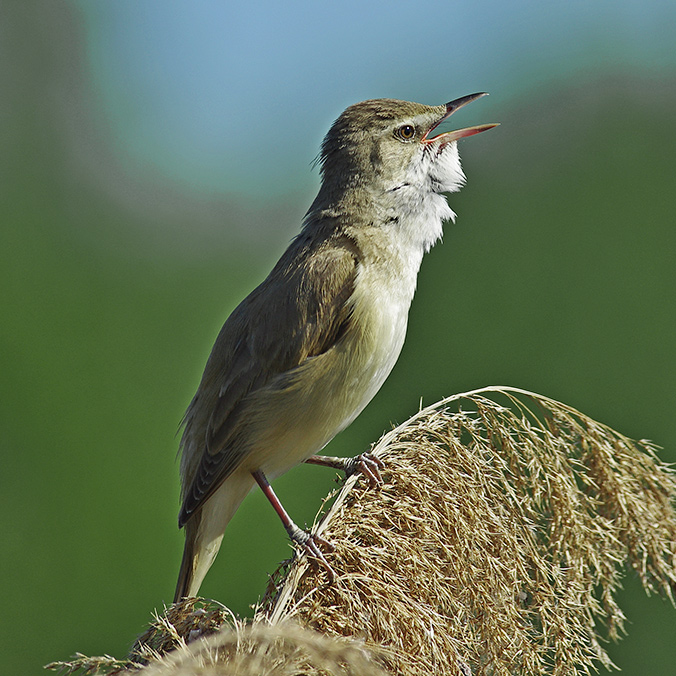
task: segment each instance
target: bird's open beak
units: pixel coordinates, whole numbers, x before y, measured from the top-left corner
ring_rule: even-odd
[[[423,142],[427,143],[438,142],[440,141],[445,144],[466,137],[474,135],[492,128],[498,126],[498,123],[494,123],[474,126],[443,133],[431,138],[427,137],[442,123],[450,117],[456,111],[467,104],[477,99],[487,95],[487,93],[483,92],[469,95],[456,99],[446,104],[446,112],[444,116],[430,128],[423,138]]]

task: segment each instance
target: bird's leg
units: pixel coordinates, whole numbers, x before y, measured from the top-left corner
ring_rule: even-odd
[[[335,580],[335,573],[318,545],[321,545],[330,551],[334,550],[333,544],[318,535],[303,530],[296,525],[284,508],[262,471],[258,470],[251,473],[279,516],[289,536],[293,542],[303,547],[307,554],[318,562],[328,573],[330,584]]]
[[[381,460],[372,454],[366,452],[359,455],[347,458],[330,456],[314,455],[307,459],[306,463],[321,465],[344,471],[347,477],[358,471],[362,473],[368,480],[372,487],[382,484],[383,480],[379,470],[384,466]]]

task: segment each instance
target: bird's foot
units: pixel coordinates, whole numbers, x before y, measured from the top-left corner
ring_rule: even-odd
[[[380,471],[384,466],[383,462],[378,458],[370,453],[366,452],[348,459],[347,467],[345,471],[347,477],[358,471],[367,478],[371,487],[374,487],[383,484],[383,480]]]
[[[296,544],[302,547],[308,557],[324,568],[327,573],[329,580],[329,584],[333,583],[336,577],[335,572],[325,557],[320,546],[331,552],[335,550],[334,546],[327,540],[318,535],[300,529],[295,523],[291,523],[286,529],[292,541]]]
[[[305,461],[308,463],[331,467],[339,470],[345,472],[346,478],[358,471],[366,477],[371,487],[374,487],[383,483],[383,481],[380,471],[384,466],[381,460],[371,453],[366,452],[356,456],[347,458],[330,456],[314,455]]]

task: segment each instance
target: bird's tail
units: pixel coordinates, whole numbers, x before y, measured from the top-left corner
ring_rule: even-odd
[[[254,480],[249,472],[232,474],[185,524],[185,545],[174,599],[174,603],[185,597],[196,596],[202,583],[220,548],[226,526],[243,500],[254,486]]]
[[[199,526],[199,522],[201,515],[199,512],[185,525],[185,544],[174,599],[175,604],[184,597],[196,595],[200,585],[195,585],[195,570],[198,557],[196,555],[196,537]],[[198,523],[194,525],[197,520]]]

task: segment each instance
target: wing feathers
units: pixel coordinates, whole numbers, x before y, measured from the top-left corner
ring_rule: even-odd
[[[345,236],[327,238],[310,248],[307,237],[301,233],[290,246],[266,280],[235,309],[222,328],[210,355],[199,388],[185,416],[185,426],[181,443],[184,498],[178,525],[183,525],[240,463],[248,451],[246,439],[238,438],[238,417],[246,415],[247,396],[266,386],[270,380],[301,365],[311,358],[327,351],[340,340],[349,326],[351,310],[349,301],[353,293],[360,251],[353,241]]]

